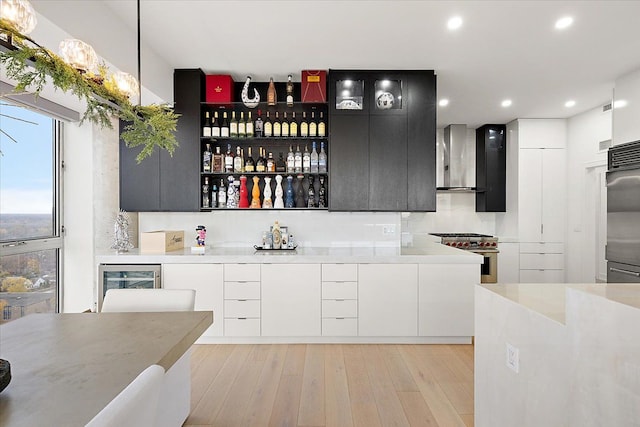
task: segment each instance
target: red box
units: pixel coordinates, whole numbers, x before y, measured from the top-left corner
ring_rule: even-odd
[[[327,99],[326,94],[326,77],[327,73],[326,70],[302,70],[301,87],[301,98],[303,103],[325,103]]]
[[[226,103],[233,102],[234,98],[234,79],[229,75],[206,75],[206,102],[211,103]]]

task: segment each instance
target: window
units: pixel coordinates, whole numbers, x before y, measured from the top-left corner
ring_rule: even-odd
[[[0,103],[0,310],[0,322],[6,322],[34,312],[57,312],[59,305],[59,290],[61,286],[61,256],[62,250],[60,197],[61,191],[60,168],[60,145],[61,123],[36,111],[10,104],[3,100]]]

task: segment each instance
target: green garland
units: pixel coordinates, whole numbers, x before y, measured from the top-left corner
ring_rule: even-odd
[[[18,49],[0,53],[0,63],[5,66],[7,76],[17,82],[15,92],[22,92],[30,88],[37,97],[46,85],[48,75],[54,87],[65,92],[70,92],[85,102],[87,106],[80,123],[86,120],[102,127],[112,128],[111,118],[116,117],[129,123],[120,135],[128,147],[144,146],[136,158],[138,163],[153,153],[155,147],[167,150],[172,155],[178,145],[174,134],[179,116],[170,107],[161,105],[135,106],[131,104],[126,94],[119,90],[112,79],[106,79],[107,70],[104,64],[99,66],[99,75],[83,74],[66,63],[58,56],[18,32],[6,20],[0,19],[0,32],[11,36],[13,44]]]

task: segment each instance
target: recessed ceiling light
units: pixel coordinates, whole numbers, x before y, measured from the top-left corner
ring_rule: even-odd
[[[507,100],[503,100],[501,104],[502,107],[508,107],[512,105],[512,101],[509,99],[505,99]]]
[[[576,104],[577,103],[573,100],[570,100],[564,103],[565,107],[570,108],[575,106]]]
[[[462,25],[463,21],[461,17],[457,16],[454,16],[448,20],[447,25],[448,29],[453,30],[459,29]]]
[[[446,99],[441,99],[438,104],[440,105],[438,106],[444,107],[448,105],[449,104],[449,100],[445,98]]]
[[[565,29],[572,25],[573,21],[573,17],[567,16],[557,20],[555,24],[555,28],[560,30]]]

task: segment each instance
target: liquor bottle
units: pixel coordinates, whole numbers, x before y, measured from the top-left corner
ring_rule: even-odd
[[[319,157],[316,148],[316,143],[314,140],[312,143],[312,151],[310,157],[310,173],[318,173],[319,171]]]
[[[276,166],[275,164],[276,169],[275,171],[279,173],[283,173],[287,171],[287,166],[285,161],[283,157],[283,153],[281,152],[280,151],[279,156],[279,157],[276,162]]]
[[[237,202],[236,187],[235,185],[233,176],[229,176],[228,179],[226,206],[228,208],[237,208]]]
[[[289,136],[294,138],[298,136],[298,124],[296,120],[295,112],[292,112],[292,117],[290,122],[289,123]]]
[[[211,197],[211,207],[213,208],[217,208],[218,206],[218,188],[216,184],[213,184],[212,188]]]
[[[317,127],[317,135],[322,138],[326,137],[326,124],[323,117],[323,112],[320,112],[320,116]]]
[[[224,157],[221,153],[220,148],[219,146],[216,146],[216,151],[213,155],[213,159],[212,172],[218,173],[219,172],[224,172]]]
[[[306,207],[305,199],[304,194],[303,183],[304,175],[299,174],[298,176],[297,174],[297,183],[296,202],[296,206],[294,206],[298,208],[302,208]]]
[[[271,187],[271,177],[266,177],[264,178],[265,186],[264,184],[263,199],[262,208],[273,208],[273,203],[271,199],[272,194]]]
[[[295,158],[294,153],[291,145],[290,144],[290,148],[287,157],[286,165],[287,164],[286,172],[289,173],[294,173],[295,171]]]
[[[301,137],[305,138],[309,136],[309,125],[307,121],[306,114],[306,112],[303,112],[303,116],[299,126],[300,130],[300,137]]]
[[[205,137],[210,137],[212,136],[211,131],[211,123],[209,111],[205,111],[205,118],[202,130],[202,136]]]
[[[278,221],[275,221],[274,225],[272,226],[273,240],[273,249],[281,249],[282,240],[282,236],[280,227]]]
[[[228,118],[226,110],[224,113],[223,111],[223,117],[222,122],[220,128],[220,137],[223,138],[229,138],[230,132]]]
[[[248,190],[246,185],[247,177],[241,174],[240,179],[239,201],[238,206],[240,208],[249,208]]]
[[[203,166],[202,170],[206,173],[210,173],[211,172],[212,160],[212,155],[211,148],[209,143],[207,143],[206,146],[205,150],[203,154]]]
[[[283,198],[284,192],[282,186],[282,182],[283,178],[282,175],[276,175],[275,179],[276,181],[276,185],[275,194],[276,198],[274,203],[273,206],[275,208],[284,208],[284,202]]]
[[[252,114],[249,110],[248,115],[248,117],[246,123],[246,137],[249,138],[253,138],[254,136],[254,123],[252,119]]]
[[[218,190],[218,207],[221,208],[226,208],[226,206],[227,190],[225,186],[224,179],[220,179],[220,186]]]
[[[213,117],[213,119],[211,127],[211,136],[215,138],[219,138],[221,135],[221,130],[220,123],[218,119],[218,113],[219,112],[215,111]]]
[[[204,183],[202,187],[202,207],[205,208],[209,208],[210,206],[209,185],[208,177],[204,177]]]
[[[261,110],[258,110],[257,115],[258,115],[256,119],[255,124],[254,130],[255,136],[259,138],[264,136],[263,133],[263,126],[264,124],[261,115]]]
[[[318,197],[318,207],[321,208],[325,208],[326,206],[326,195],[325,180],[325,176],[321,175],[322,176],[319,176],[320,185]]]
[[[250,208],[261,208],[260,198],[259,177],[255,176],[254,175],[253,180],[252,197]]]
[[[311,111],[311,118],[309,122],[308,129],[308,136],[311,137],[316,137],[317,135],[317,124],[315,120],[315,112]]]
[[[235,111],[232,111],[232,116],[229,128],[230,128],[230,137],[233,138],[238,138],[238,121],[236,118]]]
[[[327,173],[327,156],[324,149],[324,142],[321,142],[321,150],[319,154],[319,162],[318,160],[319,173]]]
[[[301,173],[302,171],[302,154],[299,147],[298,143],[297,150],[294,155],[294,172],[297,173]]]
[[[279,118],[279,114],[278,112],[274,113],[276,114],[275,119],[274,118],[272,129],[273,127],[273,136],[276,137],[281,137],[281,123]]]
[[[276,163],[274,158],[272,152],[270,152],[269,151],[268,156],[266,163],[266,171],[269,172],[275,172],[275,167],[276,169],[275,163]]]
[[[269,111],[267,111],[266,115],[266,119],[264,123],[264,127],[263,136],[266,137],[272,137],[273,135],[273,124],[270,119],[269,115]]]
[[[225,164],[225,172],[230,173],[234,172],[233,171],[234,165],[234,154],[231,149],[231,144],[228,144],[228,148],[226,153],[225,154],[224,162]]]
[[[270,78],[270,80],[267,92],[267,104],[270,106],[275,106],[277,101],[277,98],[275,86],[273,79],[274,78]]]
[[[281,124],[281,136],[284,137],[289,137],[290,135],[290,127],[289,122],[287,118],[287,112],[283,112],[284,116],[282,121]]]
[[[255,165],[254,160],[252,157],[252,147],[248,147],[248,154],[245,160],[245,167],[244,165],[245,172],[255,172]]]
[[[291,208],[295,207],[295,203],[293,185],[293,176],[288,174],[287,179],[287,188],[285,192],[285,199],[284,206],[287,208]]]
[[[286,86],[286,102],[288,107],[293,107],[294,103],[293,93],[294,91],[294,86],[292,80],[292,74],[288,75],[288,80]]]
[[[244,117],[244,112],[240,112],[240,118],[238,122],[238,137],[241,138],[246,138],[246,123]]]
[[[233,172],[238,173],[243,173],[244,163],[243,152],[242,154],[240,146],[237,146],[236,150],[236,154],[233,160]]]
[[[307,193],[308,200],[307,202],[307,206],[308,208],[312,208],[316,207],[315,196],[314,180],[314,176],[310,175],[308,178],[309,181],[309,185]]]
[[[302,172],[305,173],[310,173],[310,164],[311,166],[310,154],[308,150],[308,146],[306,144],[305,146],[305,150],[303,154],[302,161]]]
[[[264,157],[263,156],[263,149],[261,146],[259,149],[259,156],[257,161],[256,162],[256,172],[262,173],[266,172],[266,161]]]

